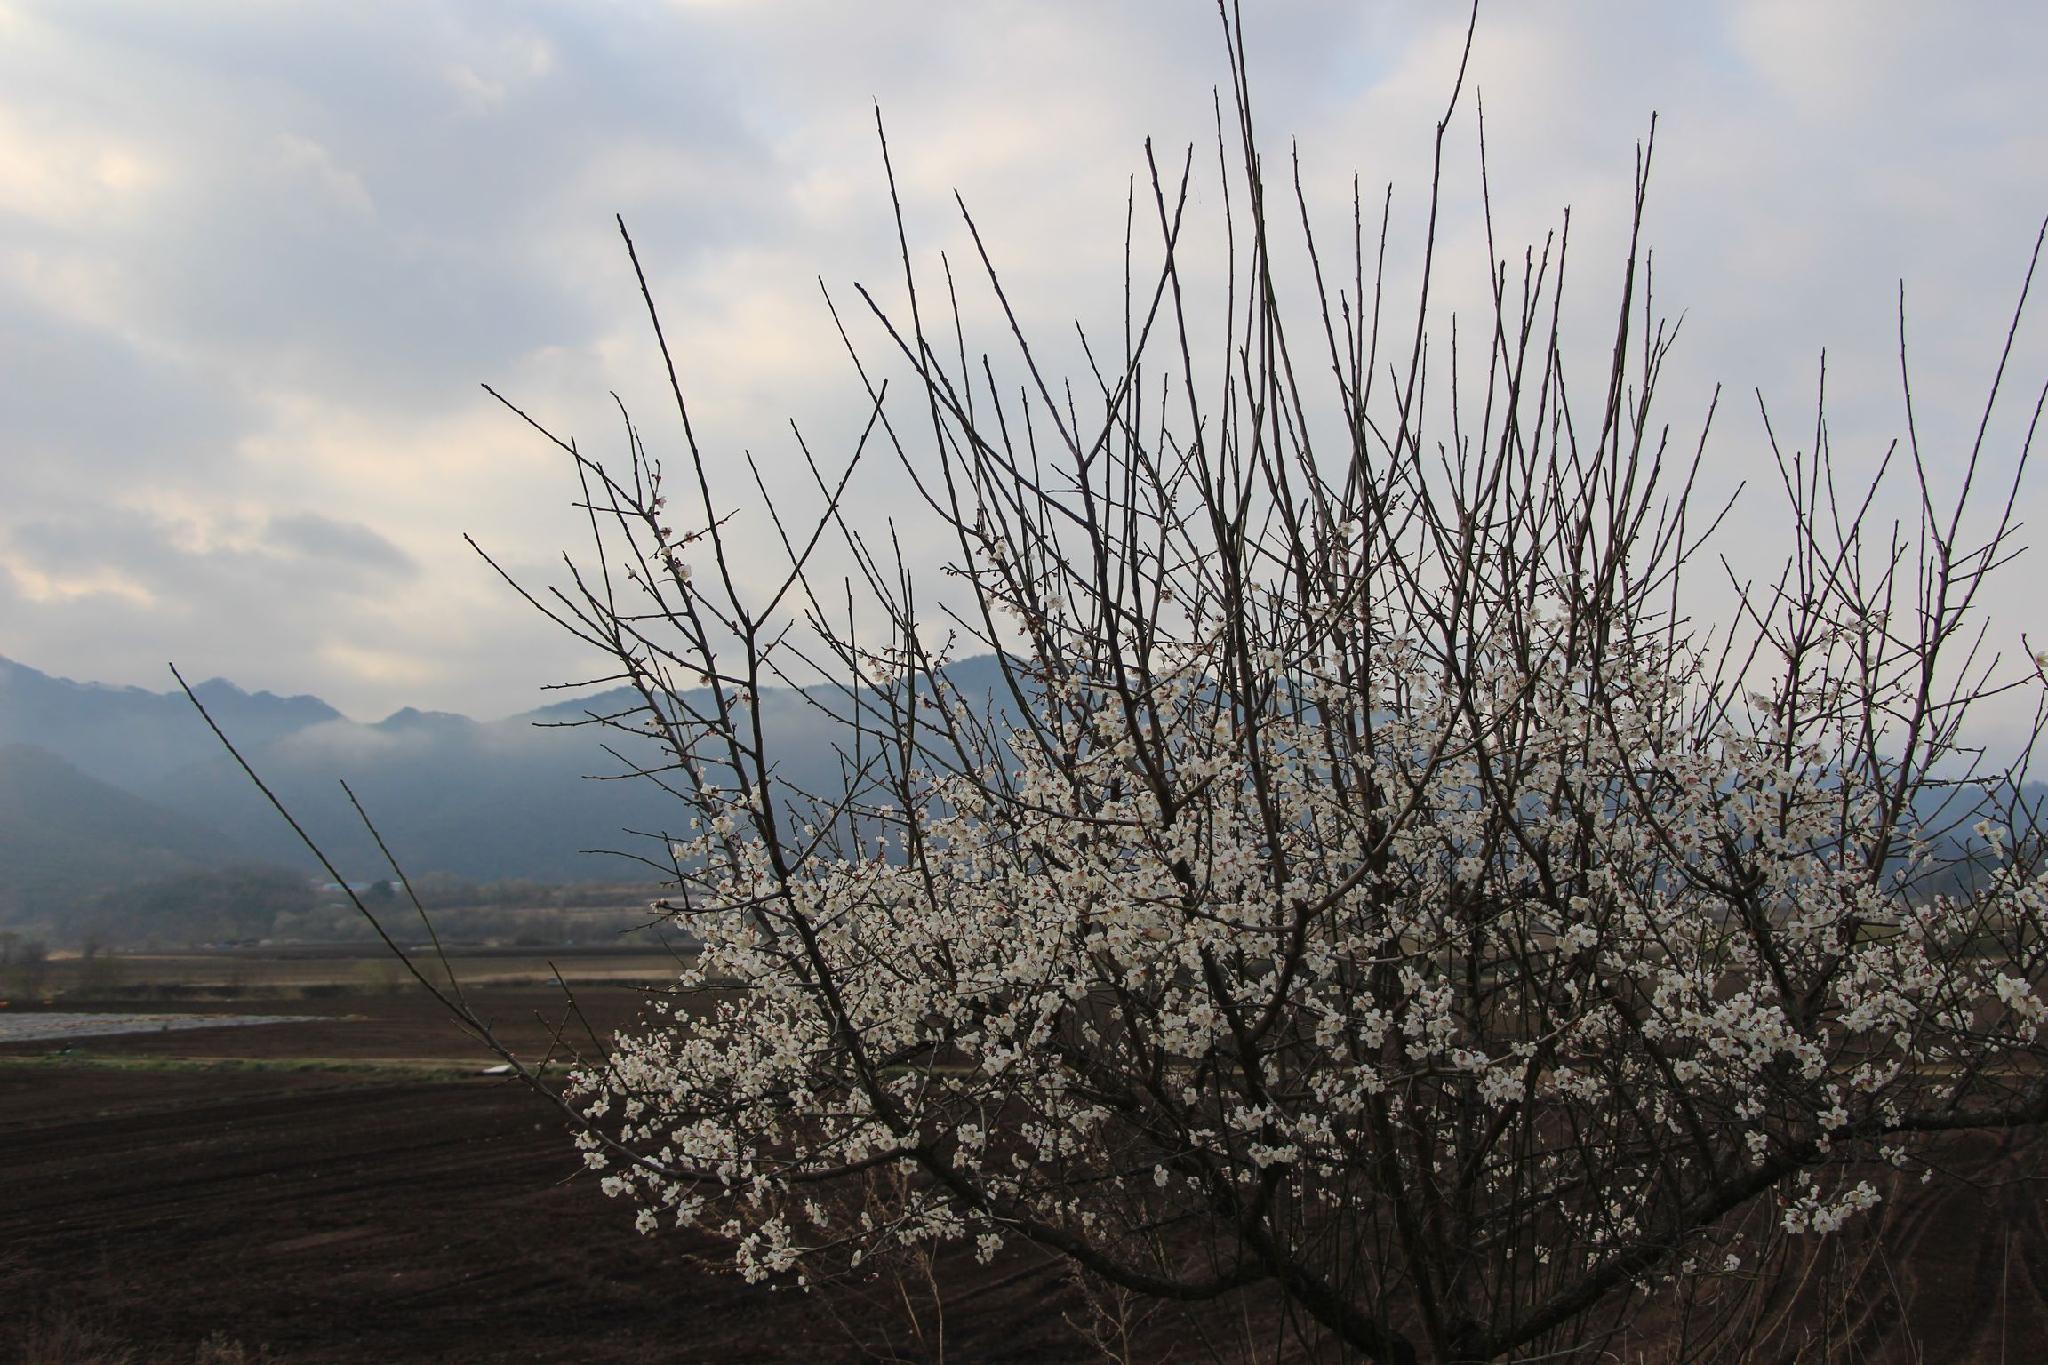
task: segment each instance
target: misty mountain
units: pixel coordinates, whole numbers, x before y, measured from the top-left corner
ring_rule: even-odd
[[[630,709],[636,698],[624,688],[573,697],[498,721],[406,708],[372,724],[351,720],[313,696],[282,698],[215,679],[195,689],[217,722],[350,882],[384,878],[389,869],[339,785],[348,782],[409,874],[441,872],[478,880],[653,880],[652,866],[582,850],[613,850],[656,858],[685,815],[672,797],[634,778],[605,745],[638,762],[659,762],[654,742],[573,721]],[[27,895],[47,900],[57,887],[101,888],[165,871],[253,860],[315,873],[319,865],[217,741],[182,694],[74,682],[0,659],[0,745],[35,745],[0,757],[0,914]],[[760,696],[761,719],[777,753],[777,778],[803,791],[836,790],[846,730],[797,691],[771,688]],[[996,660],[978,657],[952,666],[948,675],[970,699],[1001,713],[1010,709]],[[1957,842],[1967,845],[1973,802],[1965,798],[1937,819],[1932,808],[1919,814],[1936,827],[1960,821]],[[2044,792],[2030,787],[2027,802],[2042,803]]]
[[[0,743],[30,743],[53,752],[90,777],[130,790],[217,753],[218,745],[180,691],[152,692],[136,687],[118,687],[51,676],[22,664],[0,657]],[[340,713],[311,695],[282,698],[266,691],[247,693],[224,679],[214,678],[193,688],[219,722],[242,742],[261,744],[312,725],[340,720]]]
[[[667,817],[665,799],[645,783],[599,780],[585,775],[618,771],[589,731],[535,728],[524,716],[484,723],[458,715],[407,710],[370,725],[337,718],[248,744],[225,721],[221,727],[348,880],[370,880],[390,872],[341,785],[346,781],[408,874],[436,871],[485,880],[513,877],[555,881],[651,879],[652,870],[578,851],[628,847],[622,827],[657,831]],[[210,754],[136,786],[141,793],[199,810],[268,860],[315,867],[302,843],[217,742]]]
[[[676,802],[643,780],[623,780],[624,765],[605,746],[645,762],[659,761],[653,742],[573,721],[633,705],[632,693],[618,690],[558,701],[522,715],[490,721],[408,707],[372,724],[350,720],[317,698],[250,693],[218,678],[194,689],[211,715],[349,881],[388,876],[388,867],[339,784],[349,784],[408,873],[443,872],[481,880],[652,880],[654,868],[592,849],[660,857],[664,835],[680,824]],[[192,862],[246,857],[315,872],[320,866],[223,748],[182,693],[74,682],[0,659],[0,744],[33,743],[131,803],[81,796],[58,804],[82,837],[53,842],[49,865],[77,856],[83,884],[93,848],[116,838],[125,818],[142,820],[141,811],[175,812],[216,832],[217,846],[188,841]],[[780,755],[779,776],[812,791],[837,783],[842,729],[793,690],[764,691],[761,713]],[[23,782],[33,787],[44,769],[23,767]]]
[[[474,878],[625,879],[635,876],[628,864],[577,853],[580,848],[621,846],[620,826],[659,827],[659,794],[623,783],[586,781],[583,774],[617,770],[588,731],[537,728],[525,716],[490,722],[408,708],[371,725],[350,720],[315,696],[282,698],[215,679],[194,688],[208,712],[351,880],[381,877],[387,869],[338,785],[350,783],[410,872],[443,871]],[[27,886],[101,886],[167,870],[248,858],[317,872],[318,864],[225,751],[183,693],[73,681],[0,659],[0,745],[33,744],[38,754],[10,757],[0,779],[11,807],[5,834],[15,860],[0,872],[0,896]]]

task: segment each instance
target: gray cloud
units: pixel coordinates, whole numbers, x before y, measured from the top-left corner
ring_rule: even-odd
[[[217,376],[200,368],[149,354],[118,335],[26,305],[23,299],[0,294],[0,374],[6,400],[5,453],[0,456],[0,490],[23,500],[37,485],[82,487],[98,479],[127,477],[146,469],[180,468],[191,475],[218,474],[226,465],[229,448],[244,419],[238,395]]]
[[[617,444],[607,388],[629,399],[656,448],[674,454],[660,382],[610,215],[626,214],[654,280],[708,440],[788,473],[790,416],[828,453],[859,423],[860,398],[816,298],[816,277],[901,292],[871,116],[881,102],[919,260],[970,260],[949,191],[973,206],[1036,333],[1071,357],[1071,320],[1113,326],[1124,191],[1152,134],[1165,160],[1210,136],[1211,89],[1224,76],[1214,16],[1180,5],[793,4],[270,6],[0,0],[0,597],[8,655],[76,676],[158,684],[161,658],[375,715],[407,703],[485,713],[523,709],[540,683],[593,671],[468,556],[460,531],[538,567],[577,533],[560,462],[475,390],[488,379],[595,450]],[[1684,430],[1719,379],[1729,386],[1709,477],[1719,489],[1764,473],[1758,423],[1735,396],[1761,386],[1789,420],[1811,392],[1816,352],[1831,347],[1839,450],[1868,462],[1898,425],[1892,289],[1908,279],[1924,428],[1945,456],[1966,441],[2048,186],[2048,89],[2033,71],[2048,15],[2033,5],[1559,3],[1530,3],[1484,11],[1471,76],[1486,103],[1497,231],[1510,252],[1574,208],[1576,315],[1588,335],[1608,316],[1634,143],[1661,112],[1650,216],[1661,298],[1689,311],[1666,411]],[[1432,129],[1454,69],[1463,16],[1445,8],[1286,0],[1254,9],[1250,39],[1263,134],[1276,161],[1297,134],[1319,221],[1342,228],[1351,178],[1397,184],[1394,278],[1412,268]],[[1485,277],[1469,120],[1451,137],[1439,297],[1469,311]],[[2048,328],[2023,333],[2014,371],[2033,383],[2048,367]],[[904,490],[884,476],[856,504],[871,519],[899,509]],[[970,289],[970,320],[993,347],[1001,334]],[[1204,180],[1196,214],[1221,207]]]
[[[384,9],[337,4],[248,15],[224,9],[207,20],[150,6],[61,5],[38,10],[69,80],[22,73],[43,118],[82,121],[160,169],[146,214],[95,222],[73,241],[113,262],[126,318],[171,345],[202,350],[270,382],[337,387],[377,401],[434,405],[481,374],[501,372],[538,338],[570,346],[586,340],[612,316],[611,302],[583,298],[574,277],[545,267],[558,233],[600,230],[609,212],[641,202],[662,209],[661,221],[710,250],[724,233],[745,233],[750,207],[740,189],[760,157],[707,82],[679,79],[668,59],[688,37],[682,23],[621,11],[600,25],[557,14],[544,27],[509,10],[446,5]],[[592,184],[600,168],[638,147],[681,154],[648,156],[643,185]]]
[[[417,573],[418,566],[412,557],[373,530],[358,523],[340,521],[309,512],[271,517],[265,531],[265,544],[288,555],[309,557],[325,564],[364,569],[379,576],[409,578]]]
[[[11,527],[3,545],[18,588],[26,581],[42,584],[39,596],[66,615],[118,603],[126,632],[150,634],[143,623],[156,616],[218,623],[279,639],[281,622],[297,617],[307,624],[280,634],[301,641],[316,637],[320,622],[344,620],[362,605],[380,601],[396,579],[401,582],[417,571],[409,556],[366,527],[307,513],[271,518],[244,527],[209,527],[103,506],[87,514],[30,521]]]

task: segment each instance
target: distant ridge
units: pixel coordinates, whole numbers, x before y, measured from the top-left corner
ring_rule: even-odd
[[[217,723],[351,878],[378,879],[389,871],[338,787],[344,778],[363,801],[409,872],[439,871],[482,880],[521,878],[555,881],[652,878],[651,866],[583,851],[601,849],[660,856],[660,842],[620,832],[660,833],[681,819],[674,801],[644,782],[608,780],[621,770],[604,746],[635,753],[633,735],[574,727],[591,713],[614,714],[637,705],[637,694],[619,687],[544,702],[528,712],[492,721],[407,707],[369,724],[350,719],[317,697],[252,693],[218,677],[194,688]],[[250,857],[310,871],[314,865],[302,845],[221,747],[181,693],[74,681],[0,659],[0,743],[33,743],[93,780],[217,830],[227,845]],[[782,754],[777,771],[800,788],[820,791],[836,785],[845,731],[798,692],[781,688],[763,690],[760,709]],[[948,671],[968,694],[1004,700],[994,658],[964,660]],[[639,740],[648,758],[660,761],[651,741]]]
[[[618,714],[638,704],[631,689],[614,688],[553,700],[520,715],[490,720],[406,707],[370,724],[351,720],[317,697],[248,692],[221,678],[196,687],[212,716],[352,881],[375,881],[390,872],[337,783],[344,778],[359,796],[409,873],[443,872],[481,881],[515,878],[555,882],[654,879],[652,865],[583,850],[612,850],[656,858],[686,813],[649,783],[615,779],[622,769],[604,746],[660,763],[653,741],[616,730],[576,727],[588,714]],[[49,899],[57,887],[92,888],[172,868],[252,859],[312,874],[317,867],[288,827],[225,752],[181,693],[76,682],[0,658],[0,922],[24,897]],[[764,689],[758,709],[778,754],[777,773],[796,788],[815,792],[835,789],[848,733],[801,692]],[[967,697],[1006,712],[1012,703],[994,656],[954,663],[946,673]],[[1965,843],[1973,813],[1967,800],[1947,813]],[[2026,800],[2048,805],[2048,791],[2032,786]]]
[[[0,657],[0,742],[29,742],[52,751],[91,777],[128,789],[190,764],[218,747],[180,691],[157,692],[54,677],[26,665]],[[343,719],[338,711],[313,696],[279,697],[267,691],[249,693],[220,677],[196,685],[194,691],[230,732],[259,744],[310,726]]]
[[[443,872],[480,880],[515,878],[556,881],[653,879],[652,867],[583,850],[655,853],[658,845],[620,830],[659,831],[676,820],[675,803],[644,783],[586,780],[619,772],[596,733],[560,726],[592,709],[619,709],[616,691],[569,698],[496,721],[406,707],[370,724],[351,720],[319,698],[248,691],[217,677],[193,689],[218,724],[351,879],[375,880],[390,871],[339,789],[339,778],[353,787],[410,873]],[[182,693],[74,681],[0,658],[0,745],[32,744],[71,773],[66,779],[46,764],[18,764],[21,784],[48,782],[61,794],[86,779],[139,804],[121,808],[109,798],[98,804],[153,829],[143,812],[182,813],[215,836],[171,841],[176,856],[203,864],[243,856],[313,872],[312,857],[221,746]],[[103,885],[97,849],[117,838],[122,819],[83,822],[91,837],[52,840],[37,866],[50,872],[69,862],[71,885]],[[834,763],[830,736],[794,693],[763,698],[803,755],[795,768]],[[12,873],[0,868],[0,907],[27,882],[26,860]],[[604,741],[631,749],[632,737],[608,732]],[[38,887],[55,884],[39,871]]]

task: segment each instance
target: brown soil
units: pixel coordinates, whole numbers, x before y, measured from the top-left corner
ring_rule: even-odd
[[[724,1271],[718,1244],[682,1234],[635,1235],[627,1209],[604,1198],[577,1158],[552,1107],[513,1079],[412,1080],[401,1073],[194,1069],[109,1065],[125,1059],[449,1058],[490,1062],[426,1002],[407,995],[333,1002],[331,1017],[317,1022],[88,1039],[61,1065],[0,1064],[0,1362],[41,1349],[59,1359],[187,1361],[242,1356],[297,1361],[791,1361],[871,1358],[870,1347],[921,1359],[893,1281],[843,1285],[817,1295],[748,1285]],[[1063,1277],[1035,1258],[953,1276],[943,1330],[951,1359],[1022,1362],[1088,1358],[1059,1314]],[[492,998],[509,1040],[527,1056],[544,1049],[548,1032],[531,1015],[560,997],[537,990]],[[631,1016],[636,1001],[622,990],[589,1001],[600,1028]],[[49,1047],[27,1042],[4,1051],[41,1057]]]
[[[929,1288],[890,1279],[838,1284],[813,1294],[746,1285],[728,1273],[716,1242],[675,1232],[644,1239],[583,1171],[550,1104],[515,1081],[463,1075],[494,1060],[416,992],[290,1003],[308,1022],[84,1039],[61,1058],[38,1042],[0,1046],[0,1360],[141,1362],[382,1361],[739,1362],[942,1358]],[[1738,1359],[2048,1361],[2048,1144],[2032,1135],[2006,1142],[1968,1137],[1945,1149],[1946,1164],[1969,1179],[1901,1187],[1879,1236],[1837,1239],[1819,1258],[1762,1284],[1763,1329]],[[1101,1359],[1067,1320],[1085,1315],[1060,1268],[1019,1252],[984,1270],[964,1261],[944,1269],[943,1359],[1001,1362]],[[486,1011],[522,1058],[542,1055],[561,1010],[559,992],[493,991]],[[633,990],[590,988],[580,998],[599,1035],[630,1020],[640,1000]],[[1150,1336],[1149,1359],[1197,1358],[1186,1327]],[[1812,1308],[1818,1293],[1841,1307],[1824,1333]]]

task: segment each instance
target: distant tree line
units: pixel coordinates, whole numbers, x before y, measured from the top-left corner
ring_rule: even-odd
[[[84,908],[73,931],[122,943],[150,942],[187,944],[268,938],[280,918],[313,910],[318,900],[313,884],[298,871],[258,864],[236,864],[174,874],[101,894]]]
[[[17,931],[0,929],[0,998],[8,999],[32,997],[40,993],[47,978],[49,951],[44,942],[26,937]]]
[[[483,881],[440,872],[431,872],[410,879],[412,891],[428,909],[479,907],[562,909],[601,906],[645,906],[658,892],[646,885],[630,883],[554,883],[525,878],[509,878]],[[373,884],[372,896],[381,900],[384,894],[375,890],[376,885],[385,887],[391,902],[403,902],[402,894],[388,882]]]

